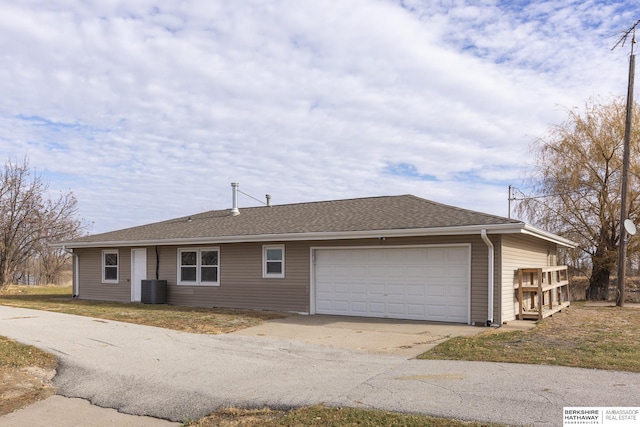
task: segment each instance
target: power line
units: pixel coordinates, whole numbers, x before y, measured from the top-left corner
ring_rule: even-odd
[[[510,186],[511,189],[518,192],[524,196],[522,197],[515,197],[515,195],[511,196],[511,192],[509,200],[514,201],[532,200],[552,197],[556,197],[573,194],[582,193],[582,190],[574,190],[561,193],[548,194],[535,196],[528,196],[521,190],[516,187]]]
[[[616,43],[612,48],[611,50],[613,50],[619,46],[624,47],[628,37],[632,34],[632,53],[633,51],[633,43],[635,43],[635,31],[636,27],[640,24],[640,20],[637,20],[631,27],[626,30],[622,32],[622,34]]]

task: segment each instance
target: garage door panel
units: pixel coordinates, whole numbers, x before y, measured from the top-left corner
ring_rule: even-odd
[[[467,254],[468,252],[466,248],[451,248],[446,252],[448,252],[447,257],[450,263],[457,263],[460,265],[466,265],[467,261]]]
[[[410,316],[414,316],[419,318],[424,317],[426,313],[426,309],[425,305],[421,304],[407,304],[407,312]]]
[[[367,302],[365,301],[352,301],[351,308],[354,313],[360,313],[360,315],[362,315],[366,314],[367,310]]]
[[[386,289],[385,296],[404,296],[405,294],[405,285],[403,284],[388,284],[387,286],[386,284]]]
[[[347,313],[350,311],[350,306],[349,301],[343,300],[336,300],[334,301],[333,302],[333,309],[338,312]]]
[[[406,295],[413,298],[418,297],[424,297],[426,292],[426,289],[424,285],[423,285],[410,284],[406,286]]]
[[[318,312],[322,312],[331,311],[332,309],[332,304],[330,300],[322,299],[317,299],[316,302],[317,310]]]
[[[430,304],[428,307],[428,315],[435,318],[442,319],[445,317],[446,311],[446,307],[443,305]]]
[[[446,270],[446,276],[449,280],[454,279],[464,279],[468,276],[466,269],[458,265],[454,266],[449,266]]]
[[[469,300],[469,247],[453,247],[324,249],[316,249],[314,271],[316,295],[316,312],[320,314],[338,314],[373,317],[383,317],[467,323]]]
[[[466,312],[467,310],[466,306],[462,305],[456,306],[451,304],[448,308],[450,317],[457,317],[461,318],[462,317],[466,317]]]
[[[382,275],[384,277],[405,277],[406,275],[406,269],[396,264],[392,264],[394,265],[386,265],[381,267]]]
[[[398,251],[402,253],[397,255],[400,259],[399,258],[398,262],[406,262],[410,264],[424,264],[426,259],[426,251],[423,249],[415,249],[402,251]]]
[[[430,286],[426,289],[428,289],[428,293],[427,293],[429,297],[438,297],[445,296],[448,289],[444,286]]]
[[[384,279],[387,275],[388,270],[386,267],[378,265],[371,265],[367,270],[365,274],[367,277]]]
[[[446,250],[442,248],[430,248],[426,250],[426,252],[427,262],[431,264],[435,264],[444,262],[445,258],[445,254]]]
[[[367,285],[364,283],[354,283],[350,285],[350,287],[351,293],[355,295],[366,295],[367,293]]]
[[[405,314],[406,312],[406,308],[404,303],[390,303],[387,305],[388,313],[391,315],[395,315],[400,316]]]
[[[423,279],[425,275],[425,267],[424,267],[420,265],[409,265],[403,270],[405,277],[409,280],[417,279],[418,280],[423,280]]]
[[[426,270],[426,275],[429,279],[434,280],[438,279],[439,280],[443,280],[446,276],[447,271],[445,268],[438,266],[429,266]]]
[[[467,292],[466,288],[459,286],[452,286],[447,288],[447,295],[450,297],[458,297],[465,300]]]
[[[381,302],[370,302],[368,305],[369,312],[372,314],[380,315],[384,315],[385,313],[385,304]]]
[[[354,275],[354,267],[347,265],[335,265],[332,272],[330,273],[335,277],[349,277]],[[364,274],[364,270],[362,274],[363,276]]]
[[[343,297],[350,294],[349,288],[349,284],[339,284],[341,285],[336,285],[333,290],[336,294],[340,295],[340,294],[344,295],[341,297]]]
[[[384,296],[385,292],[385,285],[380,283],[370,283],[368,286],[368,294],[372,296]]]

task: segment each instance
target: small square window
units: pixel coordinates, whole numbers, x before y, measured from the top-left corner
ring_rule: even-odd
[[[284,257],[284,245],[270,245],[268,246],[263,246],[263,278],[285,278]]]
[[[118,250],[103,250],[102,253],[102,283],[118,283],[119,271],[119,255]]]

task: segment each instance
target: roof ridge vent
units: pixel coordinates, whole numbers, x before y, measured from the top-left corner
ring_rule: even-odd
[[[230,214],[232,216],[236,216],[240,214],[238,207],[238,191],[239,183],[233,182],[231,183],[232,191],[232,208]]]

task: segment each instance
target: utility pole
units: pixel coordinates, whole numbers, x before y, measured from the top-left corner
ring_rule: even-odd
[[[508,190],[508,219],[511,219],[511,210],[512,192],[512,185],[509,185]]]
[[[635,33],[635,28],[640,22],[639,20],[623,34],[614,48],[621,44],[623,45],[629,35],[632,35],[631,44],[631,52],[629,60],[629,69],[626,111],[624,143],[622,176],[621,191],[621,199],[619,231],[618,270],[618,293],[616,305],[620,307],[624,307],[624,300],[626,276],[627,233],[624,224],[628,214],[628,204],[627,200],[629,167],[630,155],[630,137],[632,125],[635,64],[634,46],[636,42]]]

